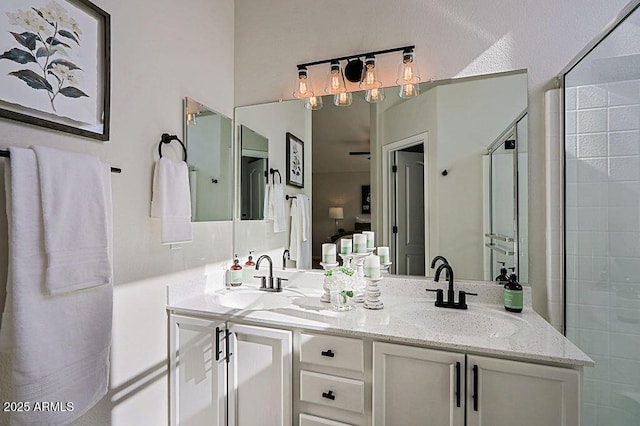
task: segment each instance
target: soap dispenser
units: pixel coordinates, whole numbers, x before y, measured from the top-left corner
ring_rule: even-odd
[[[508,274],[507,276],[508,271],[506,267],[505,262],[500,262],[500,261],[496,263],[498,263],[502,264],[502,266],[500,270],[500,274],[496,277],[495,281],[496,281],[501,284],[504,282],[510,281],[509,280]]]
[[[503,292],[504,300],[504,306],[507,311],[512,312],[522,312],[523,308],[523,287],[518,283],[516,274],[511,274],[509,277],[509,281],[505,283]]]
[[[242,277],[243,275],[242,282],[245,284],[253,284],[253,275],[255,272],[255,263],[252,255],[254,252],[252,249],[249,253],[248,259],[245,263],[242,272]]]
[[[242,267],[240,266],[237,254],[236,254],[234,259],[234,263],[230,269],[230,280],[229,282],[231,287],[236,287],[242,285],[243,278]]]

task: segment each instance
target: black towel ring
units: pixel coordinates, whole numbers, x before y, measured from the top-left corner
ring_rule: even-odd
[[[168,145],[171,141],[175,140],[179,142],[184,152],[184,160],[186,163],[187,159],[187,151],[185,146],[181,140],[175,135],[170,135],[166,133],[162,133],[161,140],[158,146],[159,157],[162,158],[162,147],[163,143]]]
[[[282,177],[278,169],[276,169],[270,168],[269,172],[273,177],[273,181],[275,184],[275,174],[277,173],[279,177],[279,183],[282,183]]]

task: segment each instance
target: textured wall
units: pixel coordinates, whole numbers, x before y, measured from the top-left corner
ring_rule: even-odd
[[[229,259],[231,255],[232,222],[194,224],[194,242],[177,251],[159,244],[159,226],[149,218],[152,172],[160,135],[164,132],[182,134],[182,104],[184,96],[189,96],[228,116],[233,115],[233,36],[233,0],[193,0],[187,6],[170,0],[125,2],[113,0],[92,0],[111,15],[112,24],[111,49],[111,139],[104,143],[0,120],[0,147],[44,145],[93,154],[124,170],[121,175],[112,175],[114,218],[114,264],[115,270],[114,327],[110,394],[77,423],[89,425],[166,424],[166,338],[165,287],[167,280],[152,280],[148,278]],[[0,401],[10,400],[9,371],[6,358],[0,358]],[[6,277],[6,248],[0,245],[0,272]],[[0,240],[5,241],[6,221],[0,216]],[[0,413],[0,424],[7,424],[7,413]],[[4,198],[0,196],[0,212],[5,210]],[[172,155],[169,148],[164,154]]]
[[[235,105],[243,105],[291,97],[298,63],[393,47],[415,44],[417,60],[423,79],[440,79],[516,69],[527,68],[529,80],[530,203],[530,281],[534,287],[534,304],[541,314],[545,315],[545,187],[543,106],[545,89],[554,85],[554,78],[620,11],[627,4],[627,0],[585,0],[514,2],[506,0],[452,1],[399,0],[392,2],[364,0],[345,2],[320,2],[309,0],[284,0],[276,2],[257,2],[249,0],[236,0]],[[387,55],[378,61],[386,85],[394,85],[397,56]],[[325,75],[327,69],[312,68],[311,77]]]

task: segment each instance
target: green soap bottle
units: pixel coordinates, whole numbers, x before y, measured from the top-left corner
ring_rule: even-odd
[[[522,312],[523,308],[523,287],[517,282],[517,278],[516,274],[511,274],[509,277],[509,281],[505,283],[503,292],[504,300],[504,306],[507,311],[512,312]]]

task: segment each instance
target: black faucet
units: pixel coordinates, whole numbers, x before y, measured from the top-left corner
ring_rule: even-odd
[[[436,297],[435,306],[439,307],[455,309],[467,309],[466,298],[467,295],[472,295],[477,296],[477,293],[471,293],[463,291],[459,291],[459,298],[458,302],[455,302],[454,282],[454,275],[452,267],[447,263],[442,263],[436,271],[434,278],[434,282],[439,282],[441,271],[446,270],[448,277],[448,282],[447,299],[445,302],[443,295],[443,290],[441,289],[431,290],[433,289],[427,289],[427,291],[432,291],[436,292]],[[432,263],[433,267],[437,258]]]
[[[286,268],[286,261],[289,260],[290,260],[290,252],[288,249],[284,249],[282,257],[282,270],[285,270]]]
[[[264,258],[268,261],[269,265],[269,277],[261,276],[255,276],[255,278],[261,278],[261,283],[260,290],[274,292],[282,292],[282,280],[286,281],[286,279],[278,277],[276,280],[276,285],[274,288],[273,264],[272,260],[269,256],[265,254],[260,256],[257,260],[255,269],[258,270],[261,262]],[[267,283],[267,278],[268,280],[268,286]]]
[[[435,267],[438,261],[441,261],[443,265],[444,264],[449,264],[448,260],[443,256],[439,255],[437,255],[432,259],[431,266],[430,264],[431,269],[435,269]],[[446,275],[447,278],[449,276],[447,275]],[[448,273],[448,269],[446,272]]]

